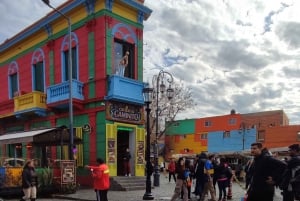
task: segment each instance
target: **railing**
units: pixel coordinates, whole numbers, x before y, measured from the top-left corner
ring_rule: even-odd
[[[69,81],[66,81],[55,85],[49,86],[47,89],[47,104],[49,104],[61,101],[68,100],[69,98]],[[72,92],[73,98],[79,99],[80,100],[84,100],[83,89],[83,83],[77,80],[72,80]]]
[[[35,108],[39,108],[46,109],[46,94],[42,93],[44,92],[35,91],[33,92],[22,95],[14,97],[14,112],[19,112],[25,110],[31,110]]]

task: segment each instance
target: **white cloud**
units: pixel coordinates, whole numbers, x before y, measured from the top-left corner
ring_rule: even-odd
[[[154,11],[144,25],[144,73],[145,81],[151,81],[153,75],[163,69],[173,74],[176,80],[183,80],[187,86],[192,88],[193,96],[198,104],[197,109],[181,114],[180,118],[201,117],[228,114],[233,108],[239,113],[244,113],[271,110],[284,109],[292,123],[300,123],[300,115],[299,111],[300,105],[299,97],[300,91],[300,69],[299,65],[300,45],[299,37],[300,31],[300,2],[296,0],[274,0],[270,1],[252,0],[182,0],[178,1],[170,0],[146,0],[145,4]],[[24,0],[14,1],[2,0],[0,7],[2,15],[0,22],[0,41],[4,41],[47,14],[51,10],[40,1]],[[51,4],[58,7],[64,0],[52,0]]]

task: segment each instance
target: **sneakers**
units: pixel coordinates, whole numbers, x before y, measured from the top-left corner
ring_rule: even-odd
[[[128,176],[131,177],[131,174],[129,172]]]
[[[129,175],[125,174],[126,177]]]

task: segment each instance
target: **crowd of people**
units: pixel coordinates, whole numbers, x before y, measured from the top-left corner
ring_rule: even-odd
[[[247,161],[239,172],[245,172],[245,189],[246,193],[243,201],[273,201],[275,191],[275,187],[281,190],[282,198],[283,201],[291,201],[300,200],[300,144],[294,144],[289,146],[289,157],[285,157],[283,160],[273,156],[268,149],[264,148],[260,142],[251,144],[251,154],[252,158]],[[191,160],[188,158],[180,157],[176,162],[173,158],[166,168],[169,174],[169,183],[173,178],[176,184],[171,201],[175,201],[180,197],[183,201],[187,201],[191,199],[191,194],[195,194],[198,200],[203,201],[210,197],[209,201],[225,201],[231,198],[231,181],[239,181],[234,171],[239,169],[230,164],[226,159],[213,154],[201,153],[196,158]],[[217,186],[218,191],[215,190]]]
[[[245,185],[246,193],[243,201],[273,201],[275,188],[282,189],[282,201],[291,201],[300,200],[300,144],[294,144],[289,146],[289,158],[282,160],[272,156],[272,154],[258,142],[251,144],[251,152],[252,158],[245,165],[244,169],[245,173]],[[167,168],[170,183],[173,177],[175,184],[176,182],[174,193],[170,201],[174,201],[180,198],[184,201],[191,200],[191,194],[195,194],[198,200],[203,201],[209,196],[211,201],[225,201],[233,195],[229,195],[232,179],[236,178],[230,163],[225,158],[214,155],[209,155],[206,153],[201,153],[193,160],[188,159],[181,157],[176,161],[172,159]],[[103,159],[97,158],[97,166],[85,166],[90,169],[93,180],[97,201],[107,201],[107,194],[110,186],[109,175],[109,170]],[[33,161],[28,161],[25,165],[22,174],[22,186],[24,194],[20,201],[30,200],[35,201],[37,196],[37,176]],[[128,164],[126,164],[126,176],[130,175]],[[126,162],[130,160],[128,148]],[[218,196],[216,193],[216,185],[218,188]],[[195,185],[192,187],[193,179]]]

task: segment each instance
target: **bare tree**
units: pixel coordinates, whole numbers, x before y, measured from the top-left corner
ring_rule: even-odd
[[[166,93],[159,93],[158,102],[158,107],[157,109],[156,97],[153,98],[153,101],[151,105],[151,117],[152,122],[150,122],[151,128],[151,133],[156,133],[156,120],[159,120],[158,121],[158,134],[157,139],[159,139],[164,135],[167,128],[165,124],[166,121],[172,123],[167,125],[171,126],[175,119],[178,114],[183,112],[188,109],[192,108],[196,106],[196,104],[192,97],[192,94],[191,89],[185,86],[181,80],[179,83],[175,83],[173,87],[174,87],[174,95],[172,99],[169,99],[166,95]],[[156,112],[158,109],[158,118],[156,119]],[[158,94],[154,93],[153,93],[155,97]]]

